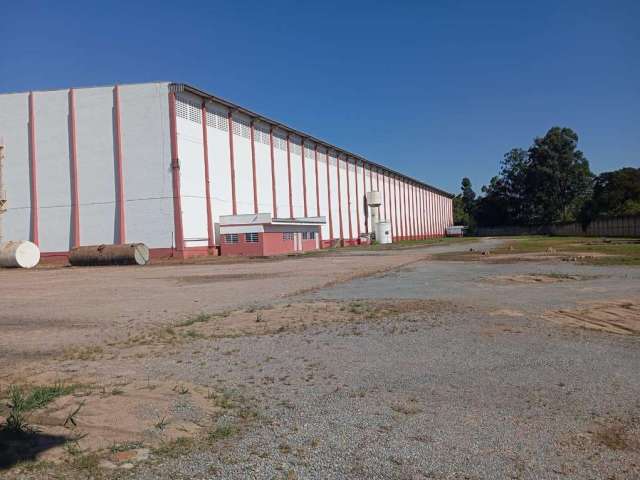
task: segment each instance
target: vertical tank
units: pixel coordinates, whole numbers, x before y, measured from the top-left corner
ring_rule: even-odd
[[[381,221],[375,224],[375,229],[376,241],[381,244],[387,244],[392,243],[392,239],[391,226],[390,222],[385,221]]]

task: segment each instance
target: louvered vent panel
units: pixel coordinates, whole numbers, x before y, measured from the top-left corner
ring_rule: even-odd
[[[305,145],[305,158],[311,158],[313,159],[315,154],[313,148],[308,145]]]
[[[227,132],[228,130],[228,122],[227,113],[219,109],[213,108],[207,109],[207,125],[214,128]]]
[[[176,116],[197,123],[201,123],[201,106],[198,102],[190,100],[178,98],[176,101]]]
[[[256,142],[262,143],[269,146],[269,127],[264,126],[259,124],[256,124],[254,130],[254,138]]]
[[[250,120],[243,118],[233,117],[233,134],[241,136],[245,138],[250,138]]]
[[[274,133],[273,135],[274,143],[274,147],[278,149],[286,151],[286,137],[282,134],[278,133]]]

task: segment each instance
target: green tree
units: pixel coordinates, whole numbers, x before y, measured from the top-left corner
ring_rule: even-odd
[[[515,219],[511,216],[510,201],[507,185],[503,177],[498,176],[494,176],[491,180],[489,185],[482,187],[483,196],[478,199],[474,211],[474,220],[478,226],[499,226],[513,224]]]
[[[627,167],[614,171],[602,173],[595,178],[593,185],[593,196],[584,206],[581,213],[582,222],[586,223],[599,216],[610,216],[640,214],[640,168]]]
[[[533,145],[529,148],[524,175],[522,189],[523,200],[528,208],[528,212],[531,216],[526,223],[547,223],[574,220],[585,201],[590,197],[590,189],[593,177],[589,167],[589,162],[581,151],[577,149],[578,135],[570,128],[552,127],[544,137],[535,139]]]
[[[464,225],[470,228],[467,231],[472,232],[475,228],[475,221],[473,216],[473,212],[475,208],[475,204],[476,194],[473,190],[470,178],[464,177],[461,183],[461,189],[462,193],[454,197],[453,202],[454,224],[459,225]]]
[[[456,195],[453,199],[453,220],[455,225],[462,225],[469,226],[470,217],[465,208],[463,200],[462,195]]]
[[[476,198],[476,194],[473,190],[471,182],[469,178],[463,177],[461,184],[462,196],[462,200],[465,211],[469,214],[473,211],[474,203]]]

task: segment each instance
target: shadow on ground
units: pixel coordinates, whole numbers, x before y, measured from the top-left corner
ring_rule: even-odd
[[[43,434],[37,431],[23,432],[18,432],[9,429],[4,426],[0,431],[0,471],[9,469],[20,463],[28,461],[34,461],[42,453],[52,448],[62,445],[69,440],[63,436]]]

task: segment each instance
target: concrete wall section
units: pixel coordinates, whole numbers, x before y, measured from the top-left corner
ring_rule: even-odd
[[[257,175],[256,182],[258,201],[258,212],[272,212],[273,208],[272,181],[271,161],[270,156],[270,149],[269,126],[259,122],[255,124],[254,133],[256,162],[256,173]]]
[[[254,213],[253,180],[253,172],[250,133],[250,118],[239,113],[233,113],[233,120],[234,163],[235,169],[237,214]]]
[[[178,149],[180,168],[180,180],[183,229],[186,246],[207,246],[208,240],[206,209],[204,149],[204,144],[202,124],[202,102],[196,97],[190,98],[185,95],[179,95],[176,101],[176,113]]]
[[[225,107],[214,103],[206,103],[207,115],[208,155],[209,161],[210,187],[213,221],[217,223],[221,215],[232,215],[232,199],[231,176],[228,111]],[[217,237],[215,244],[220,244]]]
[[[338,182],[337,159],[334,152],[328,152],[329,176],[329,189],[331,197],[331,211],[333,235],[331,240],[340,239],[342,230],[340,220],[341,215],[340,210],[338,190]]]
[[[274,147],[274,170],[276,193],[277,217],[282,218],[286,218],[290,216],[289,196],[289,183],[286,133],[280,130],[275,129],[272,136]]]
[[[301,145],[301,138],[296,136],[291,136],[289,141],[291,170],[291,187],[293,207],[293,216],[297,218],[304,216],[304,206],[305,198],[303,194],[304,189],[302,168]]]
[[[71,212],[70,138],[69,133],[69,93],[66,91],[40,92],[35,93],[35,114],[38,128],[35,139],[38,162],[38,193],[40,209],[40,247],[43,252],[66,252],[72,247]],[[21,162],[27,162],[28,158],[21,158]],[[28,185],[23,185],[23,189],[28,189]]]
[[[112,86],[103,88],[81,89],[75,92],[76,100],[76,118],[78,169],[78,186],[80,205],[80,238],[82,244],[91,245],[116,243],[119,229],[116,200],[116,151],[114,93]]]
[[[172,192],[168,92],[166,83],[148,84],[120,86],[120,100],[125,199],[127,242],[144,242],[151,248],[166,248],[172,246],[174,237],[173,196]],[[77,98],[77,109],[81,107],[80,98]]]
[[[6,194],[6,212],[0,215],[0,241],[17,240],[32,240],[30,221],[31,209],[30,182],[31,174],[29,160],[30,151],[29,142],[29,118],[28,93],[0,95],[0,145],[4,145],[3,183],[0,187]]]
[[[327,158],[326,149],[319,147],[317,151],[318,163],[318,181],[320,205],[320,215],[326,217],[326,223],[321,228],[321,235],[323,240],[330,240],[329,220],[329,201],[328,194],[327,171]]]

